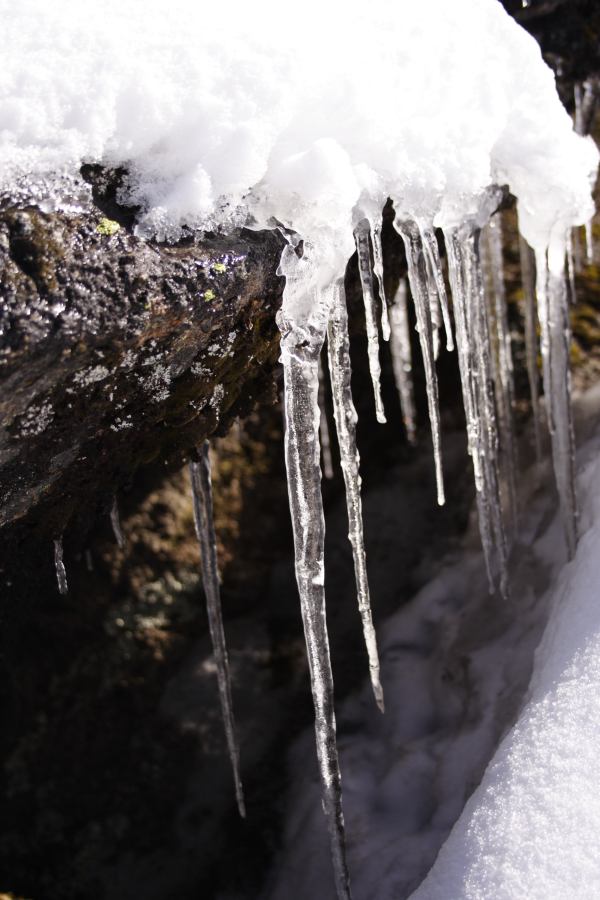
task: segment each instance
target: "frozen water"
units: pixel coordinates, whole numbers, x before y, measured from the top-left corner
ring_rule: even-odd
[[[365,313],[368,348],[369,365],[373,387],[377,422],[385,423],[386,419],[382,401],[380,384],[381,372],[379,357],[379,344],[378,327],[372,268],[371,262],[370,235],[370,227],[367,219],[362,219],[358,224],[355,230],[355,236],[359,271],[362,289]]]
[[[68,592],[68,587],[66,571],[63,559],[63,538],[62,535],[60,537],[54,540],[54,558],[57,581],[59,591],[62,595],[66,595]]]
[[[216,666],[219,695],[228,750],[234,778],[237,805],[240,816],[245,817],[245,802],[240,772],[239,751],[235,731],[231,690],[231,679],[222,616],[216,546],[216,538],[214,530],[211,473],[209,450],[209,442],[204,442],[198,453],[198,459],[190,461],[190,476],[192,491],[195,526],[200,549],[202,568],[202,577],[205,595],[209,626]]]
[[[391,337],[390,346],[392,357],[394,376],[399,396],[403,419],[409,443],[414,445],[416,441],[416,415],[412,374],[412,354],[407,303],[407,294],[406,279],[402,278],[399,283],[395,298],[390,309]]]
[[[357,414],[352,400],[350,350],[345,293],[339,281],[335,288],[335,296],[328,329],[328,342],[329,364],[334,408],[341,462],[345,483],[350,542],[352,546],[359,608],[368,656],[371,681],[376,702],[383,713],[384,703],[379,671],[379,659],[375,632],[372,619],[363,531],[359,454],[356,441]]]

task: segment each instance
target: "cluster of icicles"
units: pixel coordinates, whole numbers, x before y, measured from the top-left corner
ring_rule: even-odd
[[[316,744],[337,894],[340,900],[351,898],[345,847],[340,768],[337,750],[333,684],[326,620],[324,550],[325,525],[321,491],[321,458],[326,478],[334,475],[320,355],[326,345],[338,446],[346,491],[349,538],[353,553],[357,596],[375,702],[383,713],[384,702],[376,637],[372,619],[363,532],[358,448],[356,441],[357,416],[351,393],[350,347],[343,272],[323,285],[317,248],[284,228],[287,242],[278,272],[286,278],[283,307],[279,317],[285,389],[285,451],[295,550],[295,567],[306,641],[315,713]],[[473,467],[480,533],[490,589],[508,597],[508,558],[518,516],[515,476],[517,465],[513,416],[514,396],[513,367],[503,271],[503,241],[500,213],[494,214],[503,192],[492,188],[483,199],[478,216],[444,232],[445,257],[431,221],[397,216],[393,225],[402,238],[424,369],[439,505],[445,502],[436,363],[444,334],[447,351],[457,350],[467,431],[467,444]],[[546,252],[534,252],[521,236],[519,246],[524,302],[525,342],[536,452],[540,459],[542,422],[538,370],[538,328],[547,421],[569,557],[574,555],[577,539],[577,514],[574,484],[574,446],[570,400],[568,305],[575,301],[575,275],[582,263],[582,251],[577,230],[567,235],[564,273],[558,275],[550,269]],[[354,234],[365,310],[369,364],[378,423],[386,421],[380,387],[379,330],[389,343],[407,440],[416,443],[416,423],[406,279],[402,278],[390,303],[385,293],[380,221],[359,213]],[[206,441],[190,463],[195,525],[199,543],[210,633],[216,664],[220,700],[239,813],[246,815],[233,713],[230,673],[222,618],[213,513],[209,445]],[[588,131],[595,100],[595,84],[576,89],[575,128],[580,134]],[[61,537],[53,542],[59,592],[68,590]],[[125,544],[115,499],[109,516],[120,548]],[[593,257],[591,222],[586,226],[585,253],[588,263]],[[452,301],[454,336],[444,269],[445,258]]]

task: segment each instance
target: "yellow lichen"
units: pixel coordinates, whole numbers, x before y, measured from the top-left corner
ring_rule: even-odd
[[[106,236],[112,236],[119,232],[121,227],[119,223],[106,217],[102,217],[96,227],[96,231],[100,234]]]
[[[210,289],[204,292],[204,296],[203,294],[205,300],[210,301],[214,300],[216,295],[214,291]]]

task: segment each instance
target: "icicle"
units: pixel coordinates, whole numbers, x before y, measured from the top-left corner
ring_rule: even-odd
[[[425,223],[418,223],[426,258],[429,280],[432,287],[431,292],[437,299],[442,315],[446,337],[446,349],[451,353],[454,349],[453,335],[446,288],[442,271],[437,239],[433,228]]]
[[[433,335],[431,316],[430,295],[427,268],[420,232],[417,223],[411,220],[400,221],[396,219],[395,226],[402,238],[405,246],[409,280],[417,317],[417,325],[423,358],[426,380],[428,405],[432,436],[438,504],[443,505],[445,501],[441,452],[441,434],[437,378],[435,369]]]
[[[357,414],[352,400],[350,352],[346,303],[343,283],[339,283],[335,289],[334,304],[328,328],[328,344],[329,366],[340,455],[346,490],[346,498],[349,528],[349,537],[352,548],[357,589],[358,604],[362,622],[364,637],[368,655],[372,688],[377,704],[383,713],[384,709],[383,693],[380,681],[380,670],[376,636],[372,618],[365,554],[360,487],[359,456],[356,441]]]
[[[566,263],[569,286],[569,299],[571,304],[575,306],[576,300],[575,267],[573,244],[573,233],[570,229],[567,236],[566,253]]]
[[[513,417],[514,387],[513,362],[504,283],[501,219],[497,213],[482,231],[480,246],[480,254],[484,276],[484,285],[487,304],[489,325],[491,329],[491,361],[497,408],[500,444],[504,465],[504,475],[508,489],[511,519],[514,530],[517,523],[517,498],[515,474],[518,469]]]
[[[536,257],[537,278],[536,285],[541,332],[541,342],[544,388],[548,421],[552,444],[553,462],[568,550],[570,558],[574,557],[577,541],[577,511],[574,481],[574,440],[571,413],[569,354],[570,336],[566,284],[562,273],[552,271],[548,263],[548,253],[537,251]]]
[[[585,234],[586,262],[588,265],[592,265],[594,261],[593,244],[593,220],[589,220],[584,226]]]
[[[334,289],[319,291],[317,285],[317,266],[311,258],[312,248],[305,244],[302,258],[298,258],[293,247],[284,248],[279,273],[286,276],[283,305],[277,319],[282,335],[281,345],[285,392],[285,451],[290,507],[294,538],[296,575],[307,648],[315,715],[316,744],[322,785],[322,801],[329,833],[338,900],[350,900],[350,890],[345,848],[340,769],[336,741],[333,683],[326,620],[324,580],[324,517],[321,493],[319,456],[318,360],[323,344],[334,297]]]
[[[321,451],[323,464],[323,475],[329,480],[334,477],[329,426],[326,412],[324,376],[320,356],[319,359],[318,369],[319,385],[320,430]]]
[[[65,595],[68,593],[68,587],[66,571],[63,559],[63,538],[61,534],[60,538],[54,539],[54,558],[57,581],[60,594]]]
[[[576,83],[574,87],[574,103],[575,107],[574,126],[576,133],[582,135],[584,132],[582,111],[583,99],[583,95],[582,84]]]
[[[542,456],[540,421],[538,355],[537,322],[535,287],[535,255],[525,240],[519,234],[519,247],[521,272],[524,296],[525,339],[527,370],[529,383],[536,452],[536,457],[539,463]]]
[[[126,544],[125,538],[121,526],[119,513],[116,495],[114,495],[110,512],[110,519],[113,532],[117,544],[120,549],[124,549]]]
[[[379,357],[379,346],[378,329],[371,262],[370,247],[369,243],[370,227],[367,219],[361,219],[355,230],[355,238],[357,251],[359,272],[362,288],[366,322],[369,365],[373,387],[377,421],[385,424],[386,419],[382,401],[380,383],[381,371]]]
[[[493,589],[493,573],[498,567],[500,578],[500,590],[505,597],[508,593],[507,570],[507,549],[502,514],[498,473],[498,441],[496,428],[491,366],[490,342],[478,253],[479,229],[467,223],[459,228],[446,232],[446,243],[453,297],[460,374],[467,425],[468,447],[472,458],[476,483],[480,530],[491,590]]]
[[[209,445],[206,440],[199,451],[199,458],[190,462],[189,466],[192,490],[195,526],[200,549],[202,568],[202,577],[206,600],[209,627],[217,671],[218,688],[226,738],[234,779],[237,804],[240,816],[245,817],[245,803],[240,773],[239,752],[236,738],[232,704],[231,683],[228,658],[222,617],[216,547],[216,539],[214,530]]]
[[[381,239],[381,226],[376,224],[369,220],[373,250],[373,255],[374,261],[373,270],[377,280],[380,300],[382,310],[381,314],[382,336],[385,341],[390,341],[391,330],[384,282],[383,253]]]
[[[406,281],[403,277],[399,283],[397,292],[390,310],[391,330],[391,340],[390,347],[395,381],[399,396],[403,419],[408,441],[412,445],[416,445],[416,416],[412,375],[412,355],[408,314]]]

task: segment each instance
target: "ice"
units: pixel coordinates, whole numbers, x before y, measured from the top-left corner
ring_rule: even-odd
[[[567,236],[567,244],[566,257],[567,273],[569,285],[569,300],[571,305],[575,305],[577,299],[576,294],[576,287],[575,276],[576,272],[574,251],[573,242],[573,233],[570,229]]]
[[[352,400],[350,351],[345,293],[342,284],[338,282],[335,287],[334,301],[328,328],[328,344],[329,364],[334,410],[342,468],[345,483],[350,542],[352,546],[359,609],[368,656],[371,681],[376,702],[380,709],[384,712],[384,702],[379,672],[380,666],[375,632],[372,619],[363,531],[362,508],[360,488],[359,455],[356,442],[356,432],[357,414]]]
[[[362,219],[358,224],[355,230],[355,236],[359,271],[363,296],[367,334],[369,366],[373,387],[377,422],[385,423],[386,419],[382,401],[380,384],[381,372],[379,357],[379,345],[378,328],[371,259],[370,238],[370,227],[367,219]]]
[[[63,559],[63,538],[61,534],[60,538],[54,539],[54,558],[57,581],[58,587],[60,594],[65,595],[68,593],[68,587],[66,571]]]
[[[494,404],[489,327],[486,313],[479,257],[480,228],[477,220],[445,233],[453,300],[460,375],[467,426],[468,449],[473,463],[481,537],[490,583],[490,591],[494,586],[498,574],[501,593],[508,594],[507,545],[503,521],[498,464],[498,439]]]
[[[373,270],[377,280],[382,312],[381,316],[382,334],[384,340],[389,342],[391,334],[391,330],[384,280],[383,255],[381,236],[381,225],[371,221],[369,222],[373,249]]]
[[[319,259],[313,255],[314,248],[304,244],[302,258],[297,255],[298,248],[289,247],[283,258],[282,270],[286,276],[283,305],[278,317],[284,373],[285,431],[285,451],[290,509],[294,536],[295,568],[307,649],[315,714],[315,734],[322,789],[322,802],[329,833],[338,900],[350,900],[350,891],[345,848],[340,769],[337,750],[333,684],[326,619],[325,601],[324,540],[325,524],[321,492],[318,389],[318,362],[336,293],[341,287],[334,283],[324,286],[318,285]]]
[[[496,213],[482,231],[480,245],[480,253],[483,269],[488,321],[491,334],[491,358],[500,445],[503,462],[504,481],[507,485],[512,525],[516,529],[517,510],[516,493],[516,475],[518,468],[513,414],[514,400],[514,383],[513,364],[504,279],[504,267],[502,243],[502,230],[500,214]]]
[[[392,357],[394,376],[399,396],[403,419],[408,441],[413,446],[416,442],[416,415],[412,374],[412,355],[407,304],[407,295],[406,278],[400,278],[397,291],[390,309],[391,337],[390,346]]]
[[[198,458],[191,461],[189,466],[192,491],[195,526],[199,544],[202,567],[202,577],[205,595],[209,627],[216,666],[219,695],[227,745],[233,773],[238,811],[241,817],[246,816],[244,796],[240,772],[239,751],[235,732],[231,688],[231,679],[222,616],[216,546],[216,538],[214,528],[209,444],[206,440],[198,451]]]
[[[539,394],[538,350],[536,297],[535,290],[535,254],[520,234],[519,239],[519,247],[521,274],[524,296],[524,306],[526,361],[529,384],[536,453],[537,460],[541,460],[542,451]]]
[[[408,219],[400,221],[396,218],[395,227],[404,241],[408,268],[408,276],[417,318],[417,327],[423,358],[426,381],[428,406],[431,428],[436,479],[438,505],[445,504],[441,451],[441,434],[437,377],[435,369],[430,286],[426,258],[420,231],[416,222]]]
[[[537,251],[536,256],[536,288],[541,336],[541,352],[547,417],[551,438],[554,469],[561,507],[566,538],[570,556],[574,556],[577,542],[577,507],[574,484],[574,441],[571,411],[569,356],[570,334],[567,293],[564,275],[564,245],[559,243],[548,252]]]
[[[120,549],[124,549],[126,542],[121,526],[118,505],[116,496],[114,496],[111,506],[110,517],[111,524],[117,545]]]
[[[326,479],[331,479],[334,477],[329,426],[326,409],[324,376],[320,356],[319,359],[319,367],[318,371],[319,379],[320,436],[321,450],[323,465],[323,473]]]

